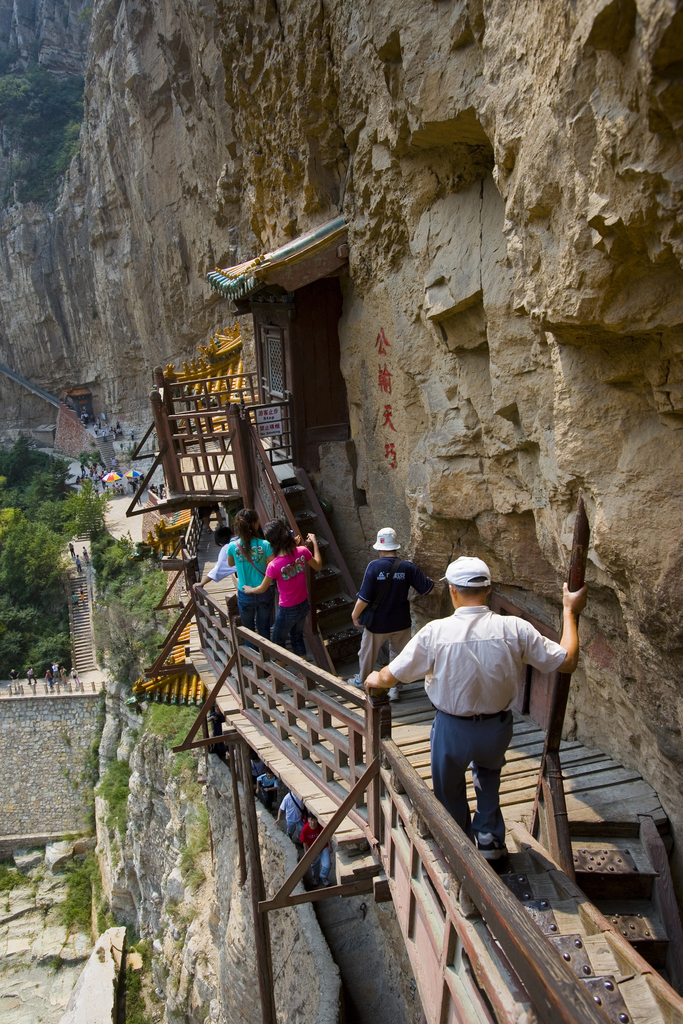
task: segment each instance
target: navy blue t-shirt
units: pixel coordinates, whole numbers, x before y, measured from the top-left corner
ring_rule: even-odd
[[[435,584],[413,562],[401,560],[393,579],[374,616],[370,631],[374,633],[387,633],[396,632],[411,627],[410,608],[408,598],[411,585],[421,596],[430,593]],[[391,570],[395,559],[391,557],[383,557],[372,561],[367,567],[362,584],[357,597],[370,605],[387,577],[391,575]]]

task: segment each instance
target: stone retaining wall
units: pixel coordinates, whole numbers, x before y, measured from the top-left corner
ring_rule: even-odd
[[[0,837],[73,832],[87,827],[92,793],[92,780],[89,775],[89,760],[93,742],[98,739],[102,728],[103,701],[100,695],[87,693],[45,697],[20,697],[0,703],[0,763],[4,766],[0,776],[0,806],[3,812],[0,821]]]

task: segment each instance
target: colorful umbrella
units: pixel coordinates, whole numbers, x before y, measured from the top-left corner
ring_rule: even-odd
[[[135,470],[130,470],[124,474],[126,478],[136,479],[141,477],[144,475],[140,472]]]
[[[121,475],[116,473],[112,471],[102,478],[104,482],[108,483],[111,482],[115,482],[121,479]]]

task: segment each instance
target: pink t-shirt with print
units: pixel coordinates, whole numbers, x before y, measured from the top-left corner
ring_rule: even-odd
[[[268,565],[266,569],[266,575],[277,582],[279,597],[279,604],[284,607],[291,607],[301,603],[308,598],[306,581],[305,564],[314,557],[307,547],[297,546],[294,554],[279,556],[275,557]]]

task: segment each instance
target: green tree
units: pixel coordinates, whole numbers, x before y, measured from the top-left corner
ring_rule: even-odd
[[[106,492],[98,496],[91,480],[85,480],[79,493],[73,494],[66,500],[64,514],[67,528],[71,535],[76,536],[87,535],[92,537],[105,531],[105,518],[111,499]]]
[[[7,594],[15,601],[18,607],[34,606],[45,609],[59,600],[60,583],[66,564],[63,548],[64,540],[43,523],[29,521],[20,510],[4,510],[0,515],[0,592]]]

